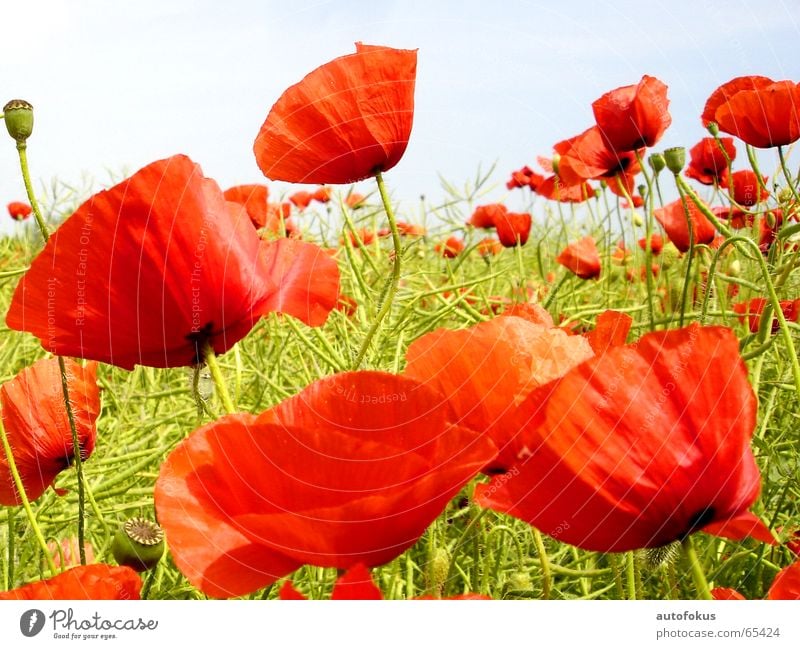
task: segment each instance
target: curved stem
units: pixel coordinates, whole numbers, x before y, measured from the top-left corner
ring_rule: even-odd
[[[224,380],[221,369],[217,361],[216,355],[210,343],[206,342],[202,351],[204,359],[208,366],[210,372],[226,413],[231,414],[236,412],[236,409],[231,398]]]
[[[783,151],[782,145],[777,147],[781,167],[787,182],[789,188],[795,200],[796,201],[800,201],[800,195],[799,197],[793,181],[791,174],[788,169]]]
[[[19,156],[20,165],[27,196],[35,217],[38,226],[45,242],[49,240],[49,231],[45,223],[33,191],[33,187],[31,182],[27,157],[27,144],[24,142],[17,142],[17,149]]]
[[[386,315],[390,310],[396,294],[401,272],[401,244],[394,214],[381,172],[377,172],[375,177],[391,231],[394,250],[394,255],[392,273],[387,283],[385,293],[382,299],[380,308],[358,352],[352,368],[357,370],[365,358],[372,340]]]
[[[700,599],[713,600],[708,583],[701,565],[698,558],[693,544],[691,535],[688,535],[681,543],[682,548],[686,557],[690,564],[692,575]]]
[[[4,428],[0,421],[0,438],[7,460],[9,469],[21,503],[26,513],[27,518],[47,562],[51,576],[55,576],[58,572],[43,535],[39,527],[29,501],[20,475]]]
[[[551,583],[552,581],[550,568],[548,559],[542,536],[538,529],[532,528],[537,553],[539,557],[542,574],[543,598],[546,599],[550,599],[551,595]]]

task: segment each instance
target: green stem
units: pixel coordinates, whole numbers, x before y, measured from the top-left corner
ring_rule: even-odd
[[[34,193],[29,171],[29,167],[27,157],[27,144],[24,142],[17,142],[17,147],[23,180],[29,202],[31,206],[38,226],[45,242],[49,240],[49,231],[44,221]]]
[[[693,544],[691,535],[688,535],[681,543],[685,555],[690,564],[692,575],[700,599],[713,600],[707,580],[698,558]]]
[[[7,512],[8,544],[7,553],[7,569],[5,590],[12,590],[14,582],[14,572],[16,561],[16,550],[15,543],[16,539],[15,512],[15,507],[8,507]]]
[[[691,269],[694,253],[695,234],[694,227],[688,205],[686,195],[682,189],[679,175],[675,173],[676,183],[687,222],[689,237],[689,249],[687,254],[686,271],[682,292],[679,321],[679,326],[683,327],[684,323],[686,306],[688,299],[688,295],[689,285],[691,281]]]
[[[796,201],[800,202],[800,197],[799,197],[793,182],[792,177],[788,169],[783,151],[783,146],[777,146],[778,152],[781,168],[786,179],[791,192],[795,200]]]
[[[626,571],[627,593],[628,600],[637,600],[636,581],[635,553],[632,551],[626,552]]]
[[[551,588],[552,578],[548,559],[542,536],[538,529],[532,527],[534,541],[539,558],[542,574],[543,598],[550,599],[551,595]]]
[[[562,287],[565,282],[570,278],[571,274],[570,272],[566,272],[562,277],[557,284],[549,294],[543,303],[543,308],[547,309],[556,296],[559,291]]]
[[[358,369],[365,358],[372,340],[385,317],[391,308],[397,291],[401,273],[401,246],[400,237],[392,207],[381,172],[377,172],[375,177],[391,231],[394,250],[394,254],[392,274],[388,283],[388,288],[374,321],[369,329],[353,364],[353,369]]]
[[[58,360],[60,372],[63,397],[72,438],[73,459],[77,475],[78,505],[78,513],[77,530],[79,555],[81,565],[86,565],[85,542],[85,495],[82,453],[73,411],[70,400],[67,371],[64,357],[58,356]]]
[[[204,360],[207,364],[218,393],[226,413],[231,414],[235,413],[236,409],[231,398],[215,353],[213,347],[206,341],[202,351]]]
[[[26,513],[29,522],[41,549],[44,554],[51,576],[55,576],[58,572],[43,535],[39,527],[29,501],[20,475],[4,428],[0,421],[0,439],[7,459],[9,470],[11,474],[21,503]]]

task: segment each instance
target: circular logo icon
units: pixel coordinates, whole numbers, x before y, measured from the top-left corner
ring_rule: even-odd
[[[31,637],[35,636],[42,631],[45,623],[45,615],[41,610],[35,609],[26,610],[21,616],[20,621],[20,629],[22,634],[27,637]]]

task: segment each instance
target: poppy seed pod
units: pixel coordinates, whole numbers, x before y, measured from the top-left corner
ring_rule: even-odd
[[[6,104],[3,109],[5,123],[9,134],[19,144],[24,143],[31,134],[33,127],[33,107],[29,102],[19,99],[13,99]]]
[[[664,157],[661,153],[654,153],[648,157],[648,162],[650,166],[656,174],[660,173],[664,168],[666,164]]]
[[[674,174],[679,174],[685,165],[686,157],[686,151],[684,147],[674,147],[664,150],[664,158],[667,168]]]
[[[163,529],[157,524],[139,516],[126,520],[116,533],[112,545],[112,551],[115,559],[119,565],[129,567],[139,572],[150,570],[157,565],[163,555],[165,547]]]

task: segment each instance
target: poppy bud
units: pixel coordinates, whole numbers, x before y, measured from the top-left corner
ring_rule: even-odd
[[[9,134],[19,144],[24,143],[31,134],[33,127],[33,106],[25,100],[15,99],[8,102],[3,109],[5,123]]]
[[[685,165],[686,157],[686,151],[684,147],[674,147],[664,150],[664,158],[667,168],[674,174],[679,174]]]
[[[719,128],[716,122],[711,121],[707,125],[707,129],[712,136],[716,138],[718,136],[719,132]]]
[[[519,571],[514,573],[510,576],[508,584],[511,591],[530,591],[534,588],[530,577],[528,573]]]
[[[739,277],[741,273],[741,265],[738,259],[734,259],[729,262],[727,269],[727,274],[733,277]]]
[[[642,226],[644,222],[642,217],[640,213],[635,211],[632,214],[631,218],[633,225],[637,227],[641,227]]]
[[[448,576],[450,563],[450,554],[446,549],[441,547],[434,550],[430,559],[428,579],[429,579],[429,590],[437,596],[441,596],[442,590]]]
[[[558,170],[561,156],[560,155],[560,154],[554,152],[553,155],[551,163],[552,165],[553,172],[557,177],[559,172]]]
[[[664,157],[661,153],[654,153],[649,156],[648,161],[650,166],[657,175],[666,165]]]
[[[645,196],[647,189],[646,185],[642,184],[641,184],[637,186],[637,191],[640,196],[643,197]]]
[[[156,566],[163,555],[165,547],[163,529],[156,523],[140,517],[134,517],[126,521],[117,532],[112,543],[112,551],[115,559],[119,565],[127,566],[139,572],[149,570]]]

